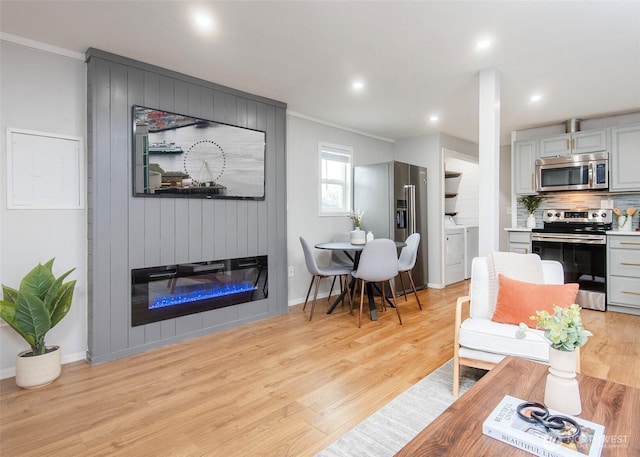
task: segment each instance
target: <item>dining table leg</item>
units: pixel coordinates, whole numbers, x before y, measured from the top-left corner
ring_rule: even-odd
[[[368,297],[371,320],[373,321],[377,321],[377,310],[375,305],[373,284],[368,282],[365,286]],[[331,314],[338,304],[345,299],[346,290],[343,290],[336,300],[332,304],[327,311],[326,314]],[[359,262],[360,256],[360,251],[356,251],[355,255],[354,264],[354,270],[357,270]],[[352,300],[353,298],[353,292],[355,289],[356,280],[352,277],[349,288],[352,293]],[[349,255],[346,251],[345,253]]]

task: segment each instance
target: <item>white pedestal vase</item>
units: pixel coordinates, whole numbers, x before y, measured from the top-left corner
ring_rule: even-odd
[[[366,244],[366,232],[362,230],[358,227],[356,227],[356,229],[350,232],[350,240],[351,244],[357,245],[361,245]]]
[[[25,351],[19,354],[16,358],[16,384],[20,387],[26,389],[32,389],[46,386],[58,378],[61,372],[61,350],[59,346],[49,347],[44,355],[30,356],[24,355],[32,351]]]
[[[579,385],[576,378],[576,361],[577,353],[574,351],[561,351],[550,347],[549,358],[549,373],[546,380],[544,403],[547,407],[569,415],[577,415],[581,413],[581,402],[579,389]]]
[[[534,215],[530,213],[526,220],[526,227],[529,228],[535,228],[536,226],[536,220]]]

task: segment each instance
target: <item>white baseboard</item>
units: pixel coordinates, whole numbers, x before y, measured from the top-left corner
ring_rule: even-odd
[[[66,354],[62,355],[61,362],[65,364],[81,360],[86,360],[86,352],[76,352],[78,353]],[[15,366],[0,370],[0,379],[4,379],[12,377],[15,377]]]

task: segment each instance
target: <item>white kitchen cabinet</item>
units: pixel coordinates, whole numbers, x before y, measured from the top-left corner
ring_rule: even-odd
[[[465,279],[469,279],[471,276],[471,266],[473,258],[479,255],[479,226],[466,226],[464,234],[465,234],[464,240],[465,252],[465,273],[464,275]]]
[[[624,235],[607,235],[607,296],[608,310],[640,315],[640,233],[636,234],[631,233]]]
[[[561,135],[539,139],[539,158],[552,157],[574,154],[608,151],[608,129],[601,129],[599,130],[591,130]]]
[[[530,195],[536,193],[535,186],[535,163],[537,156],[538,140],[529,140],[525,141],[516,141],[514,145],[513,156],[513,187],[515,195]]]
[[[519,253],[523,254],[527,254],[531,253],[531,231],[524,231],[508,230],[508,242],[509,252]]]
[[[612,141],[612,145],[610,157],[610,192],[621,191],[627,192],[632,191],[640,191],[640,125],[629,126],[611,129]]]
[[[465,255],[464,242],[464,227],[458,228],[449,228],[445,230],[445,285],[447,285],[464,280],[465,278],[465,264],[464,259]]]

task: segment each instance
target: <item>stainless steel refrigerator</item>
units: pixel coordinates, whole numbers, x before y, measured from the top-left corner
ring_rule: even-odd
[[[426,168],[395,161],[354,167],[353,179],[354,189],[353,209],[364,211],[361,228],[374,234],[374,238],[389,238],[396,241],[405,241],[407,237],[413,233],[420,233],[421,237],[416,265],[411,272],[417,289],[426,288],[428,283],[427,238],[427,172]],[[396,281],[396,288],[400,288],[400,281]]]

